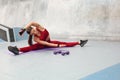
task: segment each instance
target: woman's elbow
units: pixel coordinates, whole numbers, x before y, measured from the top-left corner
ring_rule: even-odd
[[[33,40],[34,42],[38,42],[38,39],[34,38]]]

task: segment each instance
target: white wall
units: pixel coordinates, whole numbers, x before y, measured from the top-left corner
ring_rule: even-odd
[[[28,22],[33,21],[35,21],[46,27],[50,32],[52,36],[62,37],[81,38],[97,39],[101,39],[106,40],[106,39],[111,40],[120,40],[120,25],[119,27],[120,19],[120,0],[0,0],[0,23],[13,27],[19,26],[21,27],[25,26]]]

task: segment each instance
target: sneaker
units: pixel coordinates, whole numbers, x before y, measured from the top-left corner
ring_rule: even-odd
[[[19,51],[17,47],[16,46],[12,47],[13,46],[8,46],[8,50],[14,54],[15,55],[19,55]]]
[[[80,40],[80,46],[83,47],[88,41],[89,40]]]

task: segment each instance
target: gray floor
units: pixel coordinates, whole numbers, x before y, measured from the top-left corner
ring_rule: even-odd
[[[70,51],[70,55],[66,56],[56,55],[53,54],[53,51],[57,49],[50,48],[52,49],[46,49],[34,51],[29,52],[22,55],[17,56],[13,56],[7,49],[7,46],[10,45],[17,45],[18,47],[27,46],[26,41],[19,41],[21,42],[9,43],[0,43],[0,79],[3,80],[79,80],[84,77],[93,73],[97,72],[106,68],[113,65],[120,63],[120,42],[101,41],[89,41],[87,45],[86,46],[82,48],[79,46],[68,48],[60,48],[63,50],[68,50]]]

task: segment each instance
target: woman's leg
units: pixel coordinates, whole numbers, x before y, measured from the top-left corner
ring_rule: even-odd
[[[66,45],[66,47],[72,47],[80,44],[80,42],[67,42],[55,41],[50,41],[50,43],[58,44],[62,45],[60,44]]]
[[[22,52],[27,52],[32,50],[36,50],[44,48],[44,46],[37,43],[35,44],[33,44],[33,45],[21,48],[19,48],[19,51]]]
[[[21,51],[22,52],[27,52],[32,50],[36,50],[41,49],[46,47],[42,45],[41,45],[37,43],[38,44],[34,44],[30,46],[21,48],[17,48],[16,46],[8,46],[8,50],[14,54],[15,55],[19,55]]]

